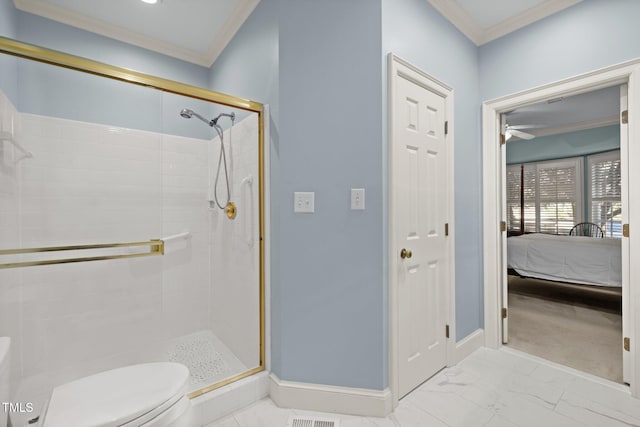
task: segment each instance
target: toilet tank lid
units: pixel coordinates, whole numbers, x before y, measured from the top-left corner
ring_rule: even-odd
[[[103,427],[120,426],[155,409],[178,394],[185,395],[189,374],[188,368],[178,363],[160,362],[128,366],[103,372],[76,380],[57,387],[53,390],[44,421],[44,427],[64,426],[69,427]]]

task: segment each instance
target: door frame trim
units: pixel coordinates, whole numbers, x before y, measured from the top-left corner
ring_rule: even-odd
[[[455,354],[456,348],[455,303],[455,261],[454,160],[454,90],[448,85],[438,80],[406,61],[390,52],[387,57],[388,61],[387,91],[388,119],[387,133],[388,201],[388,304],[389,316],[388,320],[389,352],[389,383],[394,409],[398,404],[398,365],[399,361],[398,330],[399,323],[397,282],[395,273],[398,267],[396,237],[397,232],[394,221],[396,217],[396,203],[394,187],[393,147],[394,141],[393,131],[394,117],[394,96],[396,92],[395,77],[400,74],[408,77],[420,85],[444,97],[445,101],[445,119],[448,123],[448,132],[446,136],[447,156],[447,180],[450,186],[447,195],[447,202],[449,231],[448,240],[449,272],[450,277],[447,296],[446,322],[449,326],[450,334],[446,346],[446,366],[453,366],[456,362]]]
[[[568,96],[626,83],[628,84],[628,110],[634,112],[640,110],[640,59],[631,61],[565,79],[492,100],[483,102],[482,108],[483,192],[483,224],[484,318],[485,346],[496,349],[501,346],[501,288],[506,275],[502,262],[503,246],[500,228],[502,201],[501,162],[499,138],[500,132],[500,114],[522,106],[563,96]],[[636,331],[640,331],[640,287],[630,287],[631,283],[640,278],[640,265],[628,262],[634,255],[640,256],[640,238],[623,238],[623,283],[628,283],[628,309],[625,315],[628,319],[628,334],[631,339],[631,356],[630,371],[628,376],[631,380],[631,392],[633,396],[640,397],[640,359],[638,340],[640,336]],[[628,138],[626,162],[627,176],[627,183],[640,182],[640,168],[630,169],[629,164],[640,165],[640,147],[630,142],[640,140],[640,115],[630,114],[628,125]],[[628,198],[628,224],[640,224],[640,198]],[[621,157],[626,149],[621,146]]]

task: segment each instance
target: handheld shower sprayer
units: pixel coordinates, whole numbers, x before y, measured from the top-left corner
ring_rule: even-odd
[[[231,137],[231,129],[235,121],[235,113],[221,113],[213,119],[209,120],[190,109],[184,109],[180,110],[180,116],[189,119],[195,116],[197,118],[215,129],[220,139],[220,151],[218,161],[218,165],[214,187],[214,199],[216,204],[220,209],[224,209],[229,219],[234,219],[236,215],[236,206],[231,200],[231,195],[229,181],[229,176],[227,168],[227,163],[224,142],[224,132],[221,126],[217,124],[218,120],[222,117],[226,117],[230,118],[232,125],[229,131],[229,137]],[[227,194],[227,200],[225,204],[221,204],[218,198],[217,191],[218,183],[220,175],[221,165],[222,164],[224,168]]]
[[[195,116],[197,118],[202,121],[206,123],[210,126],[213,127],[217,125],[217,120],[215,119],[209,120],[207,119],[190,109],[182,109],[180,113],[180,115],[184,118],[190,119],[191,118]]]

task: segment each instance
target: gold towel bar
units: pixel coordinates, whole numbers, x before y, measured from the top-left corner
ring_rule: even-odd
[[[120,259],[129,258],[155,256],[164,254],[164,241],[155,239],[150,241],[104,244],[76,245],[18,249],[0,250],[0,255],[13,255],[39,253],[64,251],[87,250],[125,247],[142,246],[150,246],[149,252],[129,254],[93,256],[87,257],[47,260],[17,262],[0,264],[0,269],[33,266],[60,264],[91,261]]]

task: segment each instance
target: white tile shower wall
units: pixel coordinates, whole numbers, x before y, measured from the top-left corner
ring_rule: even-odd
[[[233,220],[228,219],[223,211],[216,208],[210,211],[211,229],[212,271],[211,320],[210,324],[213,331],[249,369],[259,365],[259,237],[258,136],[258,114],[251,114],[233,127],[230,139],[228,130],[223,134],[228,157],[232,200],[237,204],[237,217]],[[211,187],[214,185],[220,144],[219,138],[215,138],[210,146],[209,158],[212,166]],[[218,192],[221,199],[226,200],[226,191],[221,177]]]
[[[12,249],[20,247],[20,225],[19,202],[20,189],[19,184],[19,166],[21,154],[8,139],[12,138],[19,139],[20,119],[18,112],[5,94],[0,91],[0,134],[2,138],[0,142],[0,249]],[[21,298],[20,279],[20,271],[13,269],[1,269],[0,274],[0,336],[8,336],[12,338],[11,359],[11,377],[14,382],[19,376],[21,368],[20,349],[20,307],[19,302]]]
[[[209,226],[207,210],[208,174],[207,152],[210,141],[165,135],[163,142],[163,230],[165,237],[189,231],[191,237],[186,240],[180,240],[167,243],[164,260],[163,300],[164,322],[163,327],[170,336],[179,336],[208,328],[210,285],[210,269]]]
[[[161,135],[48,117],[24,114],[22,118],[24,140],[34,154],[33,158],[21,164],[22,179],[21,210],[23,247],[58,245],[142,241],[158,237],[162,232],[162,216]],[[148,258],[23,268],[22,320],[23,324],[23,377],[52,372],[115,354],[124,349],[134,349],[161,337],[162,305],[162,258]]]
[[[210,273],[208,237],[209,222],[206,205],[208,171],[206,160],[207,141],[33,115],[23,114],[23,142],[35,154],[32,160],[21,162],[22,184],[21,213],[22,219],[23,247],[72,244],[142,241],[188,231],[192,239],[167,243],[164,257],[141,258],[37,267],[22,269],[20,316],[22,324],[22,396],[37,388],[46,394],[47,387],[101,370],[163,357],[149,354],[158,342],[207,328]],[[147,357],[130,357],[137,353]]]

